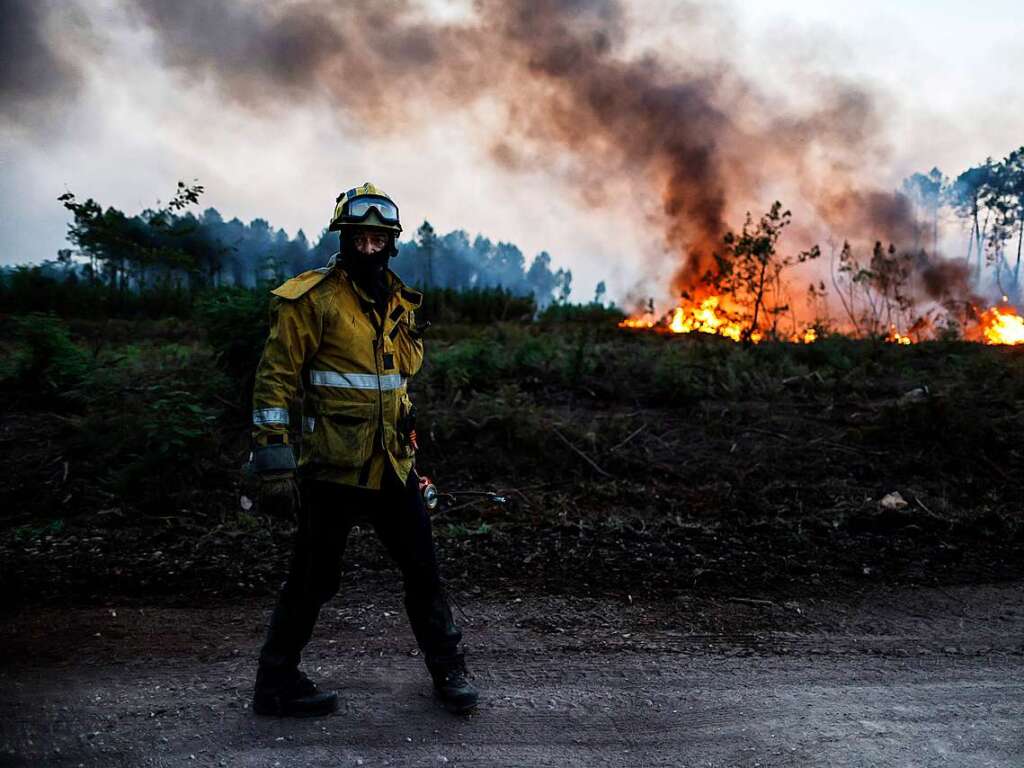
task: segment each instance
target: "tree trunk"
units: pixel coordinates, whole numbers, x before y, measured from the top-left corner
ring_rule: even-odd
[[[983,225],[977,228],[977,247],[979,263],[978,269],[979,275],[982,269],[982,260],[984,257],[984,246],[986,238],[988,220],[990,216],[990,212],[987,212]]]
[[[765,276],[767,265],[767,259],[762,262],[762,266],[758,280],[758,285],[752,321],[750,326],[747,331],[746,340],[749,341],[757,327],[759,311],[764,292]]]
[[[1018,280],[1020,268],[1022,249],[1022,241],[1024,241],[1024,212],[1022,212],[1020,223],[1017,254],[1014,270],[1014,286],[1015,290],[1018,288],[1019,284]]]

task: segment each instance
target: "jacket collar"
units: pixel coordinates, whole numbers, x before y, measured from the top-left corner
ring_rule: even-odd
[[[405,285],[396,273],[389,268],[386,273],[389,286],[389,303],[397,295],[399,302],[409,310],[417,309],[421,306],[423,299],[422,293]],[[348,283],[361,299],[372,304],[373,300],[348,274],[340,263],[340,252],[332,255],[326,266],[327,271],[335,269],[344,275]]]

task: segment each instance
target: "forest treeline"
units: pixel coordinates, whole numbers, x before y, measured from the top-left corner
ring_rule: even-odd
[[[197,214],[187,209],[197,204],[205,188],[180,182],[170,202],[132,215],[89,199],[81,201],[71,192],[58,198],[71,215],[67,238],[71,246],[42,264],[4,268],[0,274],[0,312],[55,311],[61,314],[162,316],[188,314],[195,298],[212,290],[249,289],[280,282],[303,271],[325,265],[338,248],[338,235],[324,229],[313,243],[301,229],[292,237],[260,217],[246,224],[237,218],[227,220],[212,206]],[[448,307],[465,297],[469,314],[477,314],[481,297],[493,296],[501,316],[531,314],[557,302],[566,303],[572,288],[572,270],[553,268],[551,255],[542,251],[528,264],[519,246],[478,235],[473,239],[462,229],[439,235],[426,220],[408,241],[402,241],[391,267],[408,283],[448,297]],[[604,297],[603,283],[596,296]]]

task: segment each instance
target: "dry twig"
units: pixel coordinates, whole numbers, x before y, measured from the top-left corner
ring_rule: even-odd
[[[553,429],[555,435],[561,440],[573,451],[585,461],[590,466],[601,475],[611,479],[613,479],[612,475],[601,468],[588,456],[581,450],[567,439],[558,429]]]
[[[647,427],[646,423],[644,423],[624,439],[609,450],[613,452],[627,444],[642,431]]]

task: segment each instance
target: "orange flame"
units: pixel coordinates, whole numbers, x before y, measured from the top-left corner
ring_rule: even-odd
[[[909,345],[913,343],[911,338],[907,335],[901,334],[898,330],[897,325],[891,325],[889,333],[886,338],[886,342],[902,345]]]
[[[695,303],[687,303],[676,307],[660,319],[650,312],[626,318],[618,324],[622,328],[678,334],[700,333],[721,336],[738,342],[744,339],[745,324],[731,318],[723,306],[723,296],[708,296]],[[977,323],[965,332],[965,339],[992,345],[1024,345],[1024,319],[1003,297],[1004,306],[993,306],[977,315]],[[932,320],[922,316],[904,334],[896,324],[892,324],[885,338],[886,342],[899,345],[909,345],[933,337]],[[788,339],[794,343],[812,344],[818,341],[818,332],[815,327],[807,327],[801,332],[794,332]],[[757,343],[765,339],[763,332],[755,331],[750,335],[750,342]]]
[[[687,333],[696,332],[721,335],[736,341],[740,340],[744,329],[740,324],[718,314],[720,298],[716,296],[711,296],[702,300],[699,306],[686,308],[680,306],[673,310],[672,318],[669,324],[669,329],[674,333]]]
[[[729,318],[720,305],[722,299],[716,295],[702,299],[697,305],[676,306],[661,324],[655,322],[649,314],[627,318],[619,323],[619,327],[637,329],[651,329],[678,334],[699,333],[722,336],[738,342],[742,339],[745,330],[743,324]],[[749,336],[752,342],[757,343],[763,339],[763,335],[756,331]]]
[[[980,315],[980,324],[984,343],[995,345],[1011,345],[1024,344],[1024,318],[1018,315],[1013,307],[1007,306],[1002,308],[998,307],[992,307]]]
[[[625,319],[618,323],[618,327],[622,328],[643,329],[650,329],[654,327],[655,323],[649,316],[643,316],[641,317],[630,317]]]

